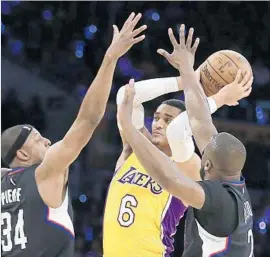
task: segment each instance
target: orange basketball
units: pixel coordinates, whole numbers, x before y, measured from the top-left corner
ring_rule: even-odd
[[[251,66],[245,57],[238,53],[234,51],[230,50],[223,50],[216,52],[207,58],[205,62],[202,64],[200,72],[200,79],[203,86],[205,92],[207,96],[215,95],[221,88],[230,83],[234,81],[236,74],[238,69],[241,69],[243,77],[247,72],[252,72]]]

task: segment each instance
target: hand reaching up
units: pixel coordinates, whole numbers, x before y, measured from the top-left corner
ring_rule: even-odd
[[[180,71],[180,74],[184,72],[190,72],[190,70],[193,70],[194,61],[195,59],[195,55],[197,48],[199,44],[199,38],[196,38],[196,39],[193,45],[192,44],[194,30],[192,27],[189,31],[188,36],[186,42],[185,39],[185,26],[183,23],[180,27],[179,35],[179,39],[180,43],[178,43],[175,37],[171,28],[168,31],[169,37],[174,49],[172,53],[170,54],[166,51],[163,49],[158,49],[157,52],[161,55],[165,57],[171,65]]]
[[[126,53],[133,45],[144,40],[145,36],[145,35],[138,36],[139,34],[145,30],[146,30],[147,26],[145,25],[139,27],[139,28],[135,29],[135,28],[142,16],[140,13],[135,16],[135,13],[131,13],[131,14],[125,22],[121,30],[119,31],[118,27],[114,24],[113,27],[114,32],[112,42],[110,46],[107,51],[107,52],[111,58],[116,59],[116,60]]]

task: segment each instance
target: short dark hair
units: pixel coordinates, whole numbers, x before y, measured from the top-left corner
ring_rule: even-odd
[[[4,161],[7,156],[8,153],[12,147],[19,136],[21,132],[23,127],[27,125],[17,125],[7,129],[2,133],[1,138],[1,150],[2,160],[6,163],[4,164],[8,165],[11,163],[7,163]]]
[[[170,100],[166,100],[161,103],[164,104],[174,107],[175,107],[179,109],[183,112],[184,111],[186,111],[186,107],[184,102],[180,100],[176,99],[168,99]]]
[[[220,170],[226,175],[230,176],[235,175],[240,172],[243,168],[246,160],[246,151],[245,147],[242,142],[231,134],[224,132],[222,132],[213,137],[209,144],[205,149],[205,153],[216,168]]]

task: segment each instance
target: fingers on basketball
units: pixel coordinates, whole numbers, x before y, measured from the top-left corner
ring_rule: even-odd
[[[251,72],[246,72],[242,80],[241,78],[239,83],[238,81],[238,87],[239,85],[242,95],[242,97],[246,97],[249,96],[252,90],[253,77]]]
[[[240,84],[242,80],[242,73],[241,69],[238,69],[237,72],[236,76],[234,80],[234,83]]]

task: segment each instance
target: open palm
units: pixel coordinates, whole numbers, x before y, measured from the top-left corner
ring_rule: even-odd
[[[185,26],[183,23],[180,27],[179,35],[179,39],[180,43],[178,43],[175,37],[171,28],[169,28],[168,32],[170,40],[174,48],[172,53],[170,54],[166,51],[163,49],[158,49],[158,53],[165,57],[171,65],[180,71],[184,72],[189,67],[194,65],[195,55],[197,48],[199,44],[199,38],[197,38],[192,47],[192,42],[194,30],[193,28],[190,29],[188,35],[186,42],[185,39]]]

